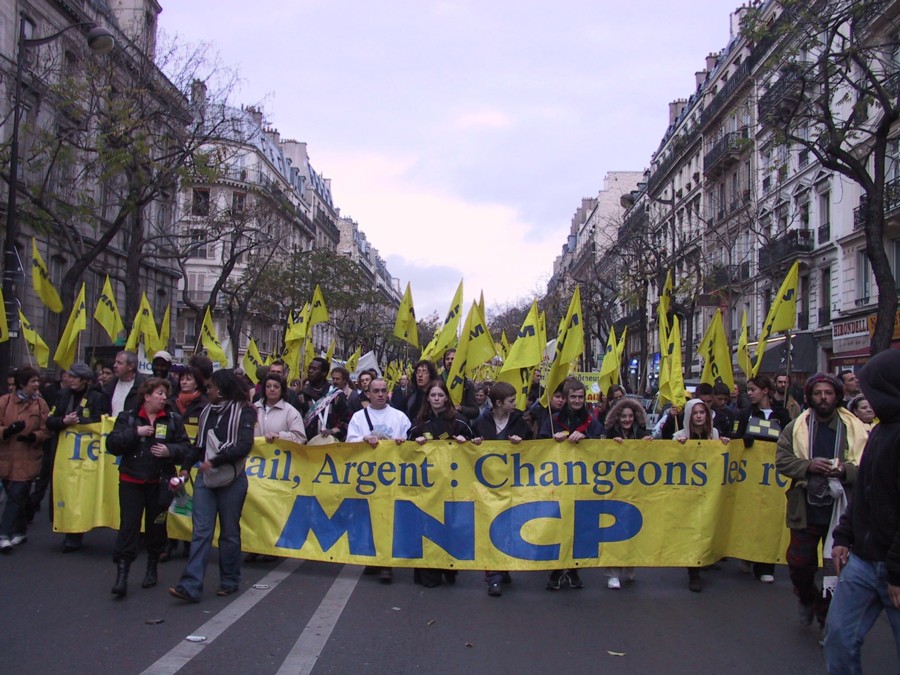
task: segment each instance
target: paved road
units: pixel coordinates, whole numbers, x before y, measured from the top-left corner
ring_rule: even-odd
[[[191,606],[171,599],[165,589],[176,582],[183,562],[180,558],[161,566],[161,586],[146,591],[138,588],[143,569],[137,568],[126,599],[117,601],[109,592],[115,573],[110,557],[115,532],[104,530],[91,532],[81,553],[61,555],[61,535],[52,534],[42,511],[29,534],[29,542],[0,560],[0,668],[7,673],[181,672],[186,673],[497,673],[823,673],[824,668],[816,630],[799,626],[785,568],[777,569],[777,584],[765,586],[740,573],[735,562],[723,564],[721,571],[704,572],[704,591],[698,594],[688,592],[686,572],[674,569],[640,569],[636,582],[618,591],[607,591],[601,570],[584,571],[585,590],[545,591],[545,573],[517,573],[501,599],[488,597],[480,573],[462,572],[456,585],[428,590],[413,584],[411,570],[398,570],[394,585],[381,585],[375,577],[361,576],[359,567],[292,561],[245,566],[241,593],[224,599],[214,596],[217,579],[214,553],[203,603]],[[887,623],[882,618],[867,642],[863,662],[868,673],[896,672],[897,663]],[[187,635],[204,635],[208,640],[197,645],[184,640]]]

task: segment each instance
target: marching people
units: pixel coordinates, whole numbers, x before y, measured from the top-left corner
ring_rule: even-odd
[[[848,410],[858,418],[869,434],[877,422],[875,411],[864,394],[860,394],[850,399],[847,405]]]
[[[412,388],[409,376],[405,372],[399,376],[398,382],[394,387],[391,397],[390,405],[403,413],[406,409],[407,399],[412,392]]]
[[[68,385],[60,391],[47,419],[47,428],[56,434],[71,426],[100,422],[103,415],[110,414],[110,400],[103,391],[92,386],[94,376],[94,372],[85,362],[75,362],[68,370]],[[70,553],[81,549],[84,533],[66,533],[63,544],[63,553]],[[53,461],[57,447],[51,443],[53,448],[44,464],[47,486],[51,481]],[[38,507],[43,494],[36,482],[35,490],[32,496],[33,504]]]
[[[786,556],[794,592],[799,600],[799,614],[802,625],[810,625],[815,618],[821,627],[825,625],[831,595],[816,586],[820,543],[824,545],[823,557],[826,571],[831,569],[831,534],[846,507],[849,489],[855,481],[858,466],[867,438],[866,432],[857,418],[840,405],[844,395],[842,382],[830,374],[818,373],[806,380],[805,399],[810,407],[784,428],[777,443],[776,466],[777,470],[792,481],[787,493],[787,525],[790,529],[790,542]]]
[[[421,360],[414,366],[414,381],[412,389],[406,401],[406,406],[405,411],[411,422],[415,423],[423,406],[427,403],[429,385],[434,381],[439,379],[436,367],[433,362],[426,360]]]
[[[539,438],[551,438],[560,443],[565,441],[574,445],[584,439],[593,439],[600,438],[602,433],[601,425],[589,412],[586,407],[586,393],[585,384],[574,378],[570,378],[565,381],[562,392],[565,403],[559,412],[548,417],[542,425]],[[558,591],[565,582],[574,589],[584,588],[577,569],[551,571],[546,586],[547,590]]]
[[[879,424],[872,431],[858,468],[849,505],[833,533],[832,557],[836,572],[840,577],[828,612],[824,642],[824,653],[829,673],[842,675],[862,673],[860,652],[864,639],[882,611],[887,615],[897,650],[900,654],[900,559],[897,554],[900,536],[900,385],[900,350],[886,350],[876,355],[862,368],[859,377],[862,392],[879,417]]]
[[[479,411],[475,398],[475,387],[474,383],[471,379],[464,377],[463,388],[463,392],[460,404],[455,406],[456,410],[470,423],[478,417]],[[457,349],[448,349],[444,354],[442,361],[443,367],[441,377],[446,381],[449,376],[451,368],[456,356]]]
[[[427,402],[422,407],[414,425],[409,429],[407,437],[420,445],[437,440],[452,440],[461,444],[473,438],[472,430],[462,414],[458,413],[452,404],[447,386],[441,379],[435,379],[427,388]],[[455,584],[457,571],[451,570],[417,568],[414,573],[414,581],[428,588],[432,588],[441,584],[442,578],[450,584]]]
[[[774,387],[770,378],[764,375],[748,378],[746,387],[749,407],[743,409],[739,415],[735,437],[743,439],[745,447],[752,447],[755,440],[762,440],[776,442],[791,420],[788,410],[784,406],[778,407],[773,405],[771,398]],[[747,573],[752,572],[755,578],[763,583],[774,583],[774,564],[746,561],[741,564],[741,570]]]
[[[0,553],[7,553],[27,541],[27,513],[29,493],[32,481],[40,474],[42,463],[43,443],[50,435],[45,424],[49,413],[48,404],[39,396],[40,378],[38,372],[29,366],[15,372],[16,391],[0,397],[0,476],[6,495],[6,502],[0,522]]]
[[[790,379],[788,375],[784,374],[777,374],[774,381],[775,387],[771,394],[771,401],[774,407],[786,407],[791,419],[795,419],[801,412],[801,406],[795,399],[790,390]]]
[[[489,394],[491,409],[476,420],[473,430],[477,441],[509,441],[513,446],[530,439],[532,435],[531,429],[524,419],[523,415],[516,407],[516,391],[512,385],[502,381],[492,384]],[[488,595],[498,597],[502,595],[501,583],[511,583],[511,575],[505,571],[485,571],[485,580],[488,586]]]
[[[173,498],[169,482],[177,475],[176,467],[190,452],[190,443],[180,415],[167,408],[166,402],[172,392],[169,380],[153,376],[143,381],[138,388],[136,408],[120,412],[114,426],[106,441],[107,452],[121,458],[119,468],[119,491],[120,525],[114,549],[113,559],[117,566],[117,575],[111,593],[122,598],[127,594],[127,583],[130,567],[136,558],[143,515],[144,533],[147,550],[147,569],[141,585],[143,589],[157,585],[157,564],[166,544],[166,511]]]
[[[207,384],[207,395],[210,402],[200,417],[197,441],[182,465],[180,475],[186,480],[194,464],[200,461],[193,494],[193,530],[189,559],[178,584],[168,590],[172,596],[188,602],[199,602],[202,596],[204,576],[210,553],[217,519],[219,524],[219,587],[216,595],[225,596],[238,592],[241,578],[241,538],[240,519],[249,484],[243,466],[253,446],[257,411],[249,401],[248,392],[231,369],[223,369],[213,373]]]
[[[690,440],[720,440],[719,431],[713,427],[712,412],[709,405],[698,397],[687,401],[684,407],[683,427],[673,434],[673,439],[683,444]],[[687,569],[689,580],[689,590],[693,592],[701,592],[702,586],[699,567],[691,567]],[[729,438],[724,437],[720,438],[725,444],[729,443]]]
[[[137,392],[139,386],[147,377],[138,372],[138,363],[137,354],[126,351],[121,351],[115,357],[114,366],[115,375],[104,388],[104,392],[110,400],[111,415],[116,416],[124,410],[131,410],[139,400]]]
[[[388,384],[383,378],[375,377],[368,386],[369,405],[353,414],[348,426],[347,443],[365,442],[373,449],[378,447],[380,440],[391,440],[398,445],[405,441],[410,427],[410,422],[406,415],[388,404]],[[392,568],[386,567],[368,566],[363,572],[367,574],[378,574],[382,583],[391,584],[393,580]]]
[[[298,401],[299,409],[303,416],[307,441],[312,445],[324,440],[329,441],[341,441],[345,439],[350,416],[347,400],[343,392],[329,383],[327,379],[330,363],[322,357],[314,357],[308,367],[308,378],[306,384],[302,389]]]

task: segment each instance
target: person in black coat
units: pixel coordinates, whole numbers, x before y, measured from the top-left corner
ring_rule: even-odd
[[[461,414],[457,413],[451,404],[449,392],[445,383],[438,379],[430,383],[427,392],[428,401],[421,409],[415,424],[409,430],[407,438],[421,445],[434,440],[454,440],[460,444],[473,438],[472,430]],[[417,568],[414,573],[414,583],[420,583],[428,589],[440,585],[443,577],[450,585],[456,582],[456,571],[448,570]]]
[[[415,424],[423,405],[427,408],[427,400],[430,383],[439,379],[436,367],[431,361],[425,360],[421,360],[414,366],[414,381],[406,400],[405,412],[412,423]]]
[[[143,515],[148,559],[146,574],[142,583],[145,589],[157,584],[157,563],[166,543],[165,512],[171,501],[172,495],[168,484],[170,479],[176,476],[176,463],[183,461],[190,451],[190,442],[180,416],[166,405],[171,392],[171,386],[167,379],[153,377],[143,381],[137,392],[140,404],[119,414],[113,430],[105,441],[108,453],[121,458],[119,472],[120,527],[114,550],[114,560],[117,564],[117,577],[111,593],[121,597],[126,595],[129,568],[136,557]]]

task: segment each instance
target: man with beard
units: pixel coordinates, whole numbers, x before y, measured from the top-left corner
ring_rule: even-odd
[[[790,541],[786,556],[795,593],[799,599],[799,617],[802,625],[810,625],[815,617],[821,626],[825,624],[830,598],[817,587],[815,578],[818,570],[818,550],[820,543],[826,543],[823,553],[826,569],[830,568],[831,549],[830,535],[847,505],[847,490],[853,485],[867,435],[860,421],[839,404],[843,396],[843,385],[836,377],[825,373],[818,373],[807,380],[805,394],[810,407],[784,428],[777,443],[776,466],[779,472],[792,480],[787,496],[787,525],[790,529]]]
[[[825,656],[829,673],[861,673],[860,651],[864,639],[883,609],[887,615],[897,647],[900,651],[900,385],[900,350],[886,350],[873,357],[860,373],[861,388],[880,420],[872,432],[858,471],[851,502],[834,533],[833,559],[840,578],[829,613],[825,641]]]
[[[801,412],[801,408],[790,392],[789,384],[790,384],[788,375],[784,374],[780,374],[775,377],[775,390],[772,394],[771,400],[774,406],[780,406],[785,408],[790,415],[791,419],[796,419]]]
[[[314,357],[308,368],[308,379],[299,396],[299,408],[304,417],[304,423],[307,439],[312,440],[317,434],[325,437],[332,436],[340,442],[345,439],[350,416],[346,398],[343,392],[335,387],[329,385],[327,378],[329,371],[329,362],[321,357]]]

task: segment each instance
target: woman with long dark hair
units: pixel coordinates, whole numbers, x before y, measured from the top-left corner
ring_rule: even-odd
[[[151,377],[139,384],[136,408],[122,412],[117,416],[114,428],[107,438],[106,447],[110,454],[121,457],[119,484],[120,526],[114,549],[114,561],[117,565],[117,577],[111,592],[120,597],[126,596],[129,570],[137,555],[142,520],[143,518],[148,559],[146,573],[141,586],[149,589],[157,584],[157,564],[166,545],[166,522],[163,516],[171,500],[168,481],[176,475],[176,463],[182,461],[190,452],[190,442],[180,415],[168,409],[166,403],[171,391],[171,385],[166,378]]]
[[[441,379],[436,379],[427,386],[427,400],[420,410],[414,426],[409,430],[407,438],[421,445],[434,440],[453,440],[462,443],[472,439],[473,433],[463,417],[455,409],[451,402],[446,384]],[[456,582],[456,570],[428,569],[416,568],[414,572],[414,581],[430,589],[440,585],[443,577],[450,585]]]
[[[423,408],[428,409],[426,402],[430,383],[439,379],[436,367],[431,361],[425,360],[420,360],[414,367],[413,375],[414,379],[411,385],[411,390],[406,399],[406,404],[405,411],[411,422],[415,424],[420,412]]]
[[[198,436],[194,449],[182,466],[181,475],[187,477],[192,466],[200,460],[193,496],[193,534],[189,559],[178,585],[169,589],[169,593],[180,600],[200,602],[205,572],[218,517],[220,529],[218,542],[220,579],[217,594],[224,597],[238,591],[241,577],[241,541],[240,518],[248,487],[244,465],[254,443],[254,428],[257,418],[256,410],[249,401],[248,390],[231,369],[215,371],[208,382],[207,393],[210,403],[200,416]]]

